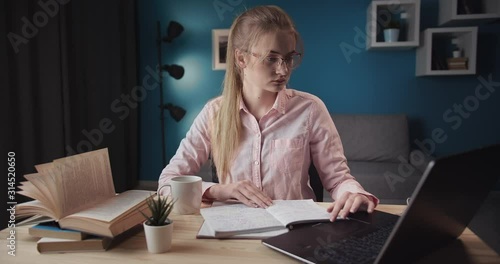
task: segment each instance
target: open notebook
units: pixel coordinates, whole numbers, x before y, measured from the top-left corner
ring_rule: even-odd
[[[208,208],[203,208],[199,211],[205,220],[199,232],[198,237],[232,238],[259,238],[273,236],[279,234],[285,233],[295,225],[307,223],[329,222],[330,216],[326,209],[316,204],[312,199],[307,200],[277,200],[273,201],[273,205],[267,208],[252,208],[240,203],[236,204],[214,203],[212,207]]]

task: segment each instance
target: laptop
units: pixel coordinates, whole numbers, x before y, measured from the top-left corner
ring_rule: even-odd
[[[437,249],[455,241],[465,229],[497,181],[500,174],[500,145],[494,145],[434,160],[429,163],[411,198],[408,206],[401,216],[390,214],[376,210],[371,214],[360,212],[349,215],[349,220],[300,226],[284,234],[262,240],[264,245],[306,263],[406,263],[417,260]]]

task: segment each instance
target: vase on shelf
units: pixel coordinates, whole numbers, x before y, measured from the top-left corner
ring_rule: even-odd
[[[399,38],[399,31],[401,30],[394,28],[390,28],[388,29],[384,29],[384,38],[385,42],[397,42]]]
[[[400,28],[400,24],[399,20],[392,20],[385,26],[384,31],[384,41],[387,42],[397,42],[399,39]]]

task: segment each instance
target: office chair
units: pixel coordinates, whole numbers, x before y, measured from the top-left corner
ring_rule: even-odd
[[[318,202],[323,202],[323,186],[319,177],[319,175],[316,169],[312,163],[310,164],[309,170],[310,184],[315,194],[317,203]]]

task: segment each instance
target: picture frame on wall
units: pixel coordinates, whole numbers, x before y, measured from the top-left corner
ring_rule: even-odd
[[[228,41],[229,29],[213,29],[212,32],[212,70],[226,70],[226,57],[227,47]]]

